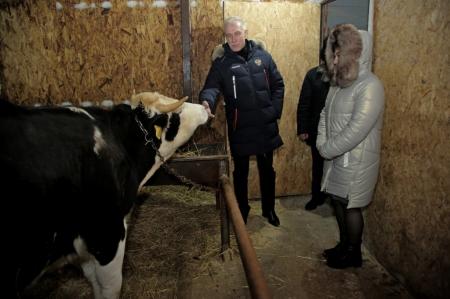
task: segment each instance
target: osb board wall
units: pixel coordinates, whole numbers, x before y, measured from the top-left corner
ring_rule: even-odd
[[[374,55],[374,71],[384,83],[386,98],[386,106],[383,132],[381,172],[374,201],[367,211],[366,231],[365,237],[372,251],[383,265],[393,272],[415,292],[418,298],[447,298],[450,293],[450,157],[450,88],[448,74],[450,67],[450,2],[446,0],[396,0],[396,1],[375,1]]]
[[[0,11],[0,33],[2,40],[0,47],[0,59],[3,70],[2,78],[2,89],[7,96],[17,102],[33,103],[37,102],[58,103],[66,100],[78,103],[84,100],[99,101],[110,98],[116,102],[130,98],[133,88],[137,91],[152,90],[174,97],[182,97],[181,17],[180,5],[175,1],[166,1],[166,7],[160,8],[152,6],[153,1],[143,1],[144,7],[134,8],[127,7],[127,1],[111,1],[112,9],[101,9],[101,1],[92,1],[96,8],[75,9],[75,5],[81,1],[58,1],[63,5],[61,10],[56,10],[54,1],[36,0]]]
[[[223,26],[223,7],[220,1],[201,0],[190,6],[191,22],[191,59],[192,81],[192,94],[195,102],[199,101],[198,96],[204,84],[212,61],[211,56],[214,48],[219,44],[224,43]],[[202,136],[198,141],[208,143],[214,143],[221,142],[226,143],[225,128],[225,115],[223,105],[218,105],[215,115],[214,121],[210,122],[208,127],[198,128],[201,132],[195,135]]]
[[[277,174],[276,183],[276,196],[310,193],[311,160],[309,147],[299,141],[296,135],[296,114],[301,85],[305,74],[312,67],[318,64],[320,25],[320,6],[315,4],[284,2],[267,2],[266,3],[225,1],[225,17],[235,15],[243,17],[248,23],[249,39],[258,39],[264,41],[268,50],[272,55],[284,79],[285,85],[285,94],[283,112],[279,125],[281,134],[284,144],[274,155],[274,167]],[[249,188],[250,197],[260,197],[258,171],[257,173],[256,161],[251,161]]]

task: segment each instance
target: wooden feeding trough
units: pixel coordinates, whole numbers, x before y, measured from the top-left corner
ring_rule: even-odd
[[[219,143],[217,144],[209,144],[195,145],[189,144],[183,148],[178,152],[157,171],[147,183],[149,185],[187,185],[196,186],[214,191],[216,196],[216,208],[220,210],[221,232],[221,251],[223,252],[229,248],[229,234],[229,220],[226,206],[221,189],[221,183],[220,179],[223,175],[228,176],[229,172],[229,157],[226,151],[226,143]],[[190,150],[195,147],[194,156]],[[195,155],[199,153],[202,155]]]

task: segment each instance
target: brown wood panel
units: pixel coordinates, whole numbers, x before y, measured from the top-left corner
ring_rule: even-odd
[[[182,97],[182,78],[181,13],[179,4],[175,1],[167,1],[168,5],[163,8],[154,7],[149,3],[141,8],[129,8],[126,1],[111,1],[112,9],[102,9],[99,3],[93,8],[79,10],[74,8],[74,1],[59,1],[63,7],[60,11],[55,9],[55,2],[40,0],[34,0],[18,6],[0,10],[0,33],[2,40],[0,47],[2,91],[13,100],[30,104],[36,102],[57,103],[67,100],[77,103],[84,100],[97,101],[110,99],[116,102],[130,98],[133,88],[137,91],[156,91],[177,98]]]
[[[375,1],[374,34],[374,71],[384,83],[386,101],[382,145],[382,159],[380,176],[373,204],[367,211],[367,242],[382,264],[399,277],[415,292],[418,298],[447,298],[450,291],[450,258],[447,251],[450,246],[450,121],[450,88],[448,74],[450,67],[450,2],[446,0],[421,1],[417,0]]]

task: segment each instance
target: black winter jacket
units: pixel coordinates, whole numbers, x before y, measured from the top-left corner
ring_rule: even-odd
[[[246,42],[248,49],[247,60],[232,51],[227,43],[218,49],[220,53],[213,63],[199,97],[201,101],[206,100],[214,111],[217,97],[221,92],[224,97],[230,145],[232,155],[252,155],[265,153],[280,147],[283,143],[279,133],[277,121],[281,116],[283,107],[284,89],[284,82],[270,54],[260,45],[250,40]]]
[[[304,79],[301,90],[297,110],[297,134],[308,133],[309,137],[306,141],[309,145],[315,145],[320,117],[320,114],[324,106],[329,89],[330,84],[324,77],[325,70],[319,66],[313,68],[308,71]]]

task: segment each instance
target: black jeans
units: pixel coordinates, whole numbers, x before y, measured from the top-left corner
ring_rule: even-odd
[[[262,209],[264,215],[274,210],[275,204],[275,181],[276,175],[272,165],[273,163],[273,150],[264,154],[257,155],[257,163],[259,175]],[[248,202],[248,190],[249,156],[233,156],[234,164],[234,171],[233,173],[235,194],[239,205],[240,210],[245,220],[250,209]]]

